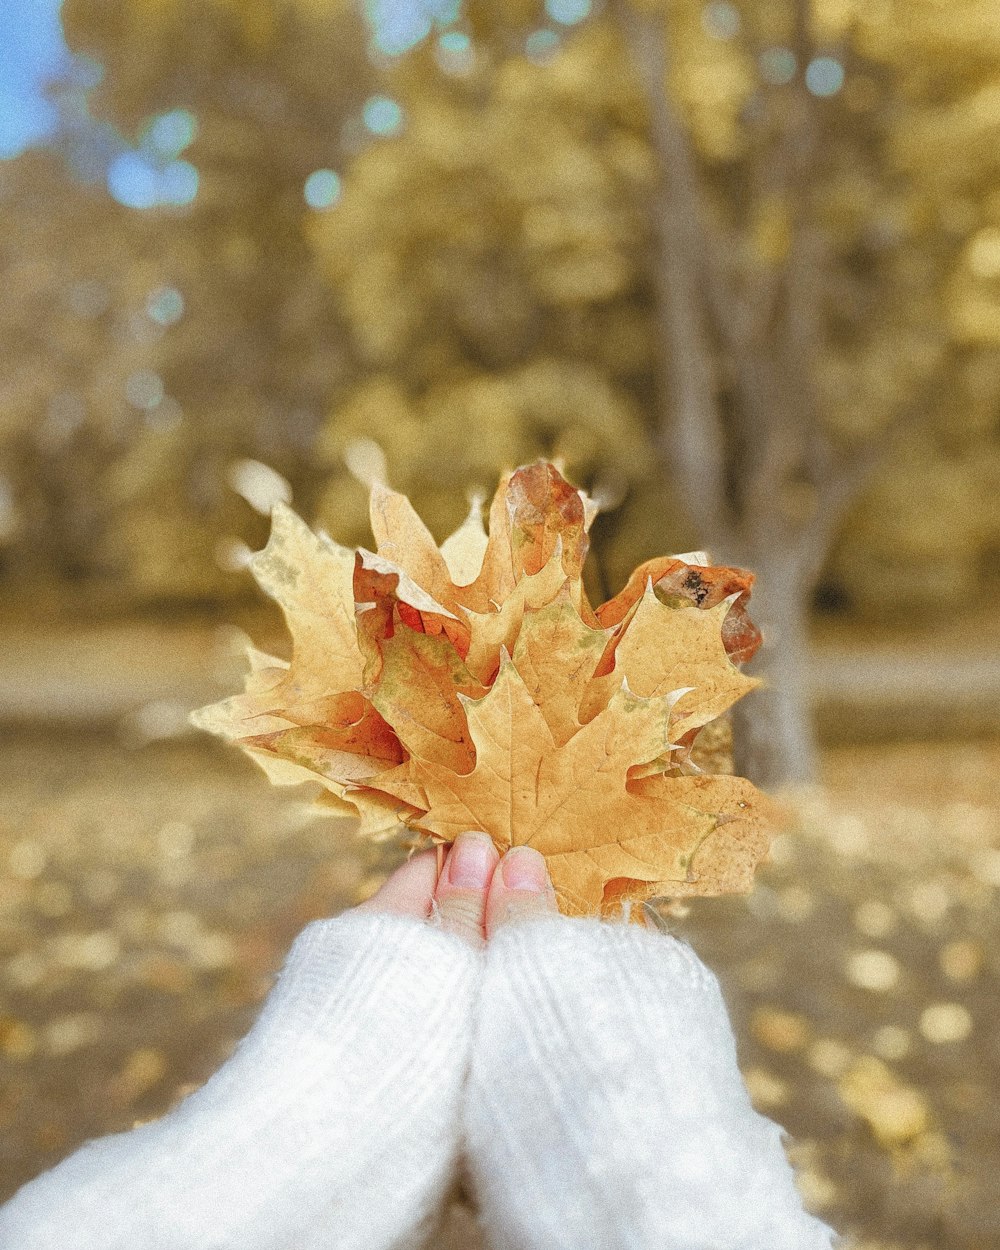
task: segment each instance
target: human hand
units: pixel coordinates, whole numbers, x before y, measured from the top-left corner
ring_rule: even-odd
[[[617,925],[559,917],[542,856],[518,847],[501,860],[484,834],[464,834],[449,851],[439,874],[436,851],[414,856],[366,903],[333,921],[317,922],[302,932],[253,1032],[210,1083],[162,1121],[88,1146],[24,1189],[0,1213],[0,1244],[29,1250],[317,1250],[397,1250],[421,1244],[453,1176],[463,1129],[469,1168],[494,1250],[699,1250],[826,1250],[831,1233],[802,1212],[774,1125],[754,1114],[739,1076],[728,1018],[714,979],[689,949],[669,938]]]
[[[449,849],[439,876],[434,852],[415,856],[363,908],[384,908],[433,922],[485,952],[464,1109],[466,1164],[493,1250],[761,1250],[828,1250],[831,1232],[802,1210],[776,1126],[754,1112],[740,1074],[728,1015],[715,978],[688,947],[668,936],[625,925],[559,917],[544,858],[529,847],[514,848],[501,859],[485,834],[465,833]]]
[[[501,858],[488,835],[478,832],[462,832],[446,853],[440,873],[436,850],[420,852],[395,871],[371,898],[354,910],[361,912],[379,912],[432,920],[435,924],[478,948],[505,923],[557,915],[556,897],[543,856],[529,846],[514,847]]]
[[[558,916],[537,887],[521,898],[508,891],[498,894],[486,951],[464,1107],[466,1152],[472,1183],[492,1250],[766,1250],[830,1250],[833,1232],[803,1210],[777,1126],[754,1111],[740,1073],[728,1013],[715,977],[688,946],[667,935],[632,925]]]
[[[14,1250],[331,1250],[395,1250],[422,1244],[455,1172],[461,1129],[460,1097],[468,1066],[473,1007],[481,972],[481,956],[465,936],[474,907],[457,870],[438,881],[436,853],[417,855],[392,876],[375,899],[335,919],[314,922],[299,935],[251,1033],[210,1081],[163,1119],[85,1146],[54,1169],[25,1186],[0,1211],[0,1248]],[[426,924],[438,898],[439,923]]]

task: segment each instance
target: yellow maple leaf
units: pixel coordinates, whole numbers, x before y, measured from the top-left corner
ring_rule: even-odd
[[[474,679],[448,640],[442,635],[434,637],[403,627],[381,642],[382,666],[371,694],[372,703],[395,732],[402,747],[411,754],[429,756],[458,771],[472,767],[475,756],[460,700],[464,696],[485,693],[485,688]]]
[[[551,602],[559,593],[566,581],[562,566],[561,548],[557,547],[543,567],[536,573],[523,575],[505,597],[488,611],[480,612],[467,609],[466,616],[470,629],[469,646],[465,662],[470,671],[483,681],[491,680],[498,670],[501,651],[513,651],[526,612]]]
[[[513,666],[524,683],[532,703],[541,714],[557,746],[562,746],[581,729],[581,711],[588,720],[601,709],[594,705],[589,716],[581,706],[582,695],[595,685],[594,674],[603,656],[611,631],[587,626],[574,605],[570,586],[567,582],[554,599],[543,606],[529,610],[524,616],[512,657]],[[648,693],[665,695],[670,689]],[[552,662],[557,656],[561,662]]]

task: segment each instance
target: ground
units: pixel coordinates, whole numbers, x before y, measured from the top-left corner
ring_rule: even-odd
[[[732,1010],[744,1070],[757,1105],[789,1129],[807,1202],[863,1249],[985,1250],[1000,1243],[1000,1043],[994,1017],[1000,971],[1000,803],[993,783],[1000,767],[1000,741],[828,749],[822,787],[798,796],[793,820],[749,899],[706,900],[667,912],[666,921],[719,972]],[[314,818],[296,791],[275,791],[237,753],[205,739],[144,742],[142,733],[96,735],[68,726],[9,735],[0,760],[0,959],[0,1199],[85,1139],[159,1114],[217,1067],[248,1027],[293,936],[307,920],[345,907],[371,891],[400,851],[359,844],[345,826]]]

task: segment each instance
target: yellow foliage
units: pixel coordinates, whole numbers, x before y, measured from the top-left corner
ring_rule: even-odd
[[[198,199],[184,212],[134,213],[86,190],[36,153],[5,165],[6,364],[0,432],[14,497],[0,524],[10,568],[71,569],[75,579],[104,576],[158,595],[212,595],[239,585],[237,554],[259,540],[260,522],[227,483],[228,465],[246,456],[263,458],[289,479],[305,509],[345,542],[365,540],[366,494],[342,466],[345,449],[373,437],[384,449],[391,481],[410,492],[439,536],[460,522],[466,490],[488,486],[498,468],[545,455],[623,506],[596,526],[601,576],[620,580],[637,560],[669,546],[697,545],[666,482],[672,451],[660,433],[662,389],[673,368],[656,314],[658,156],[650,137],[649,104],[608,5],[569,31],[546,59],[521,54],[540,5],[473,0],[462,11],[476,53],[467,72],[449,72],[434,33],[407,56],[369,64],[363,20],[351,0],[65,0],[62,11],[71,47],[94,56],[107,70],[88,106],[136,141],[157,111],[182,106],[197,116]],[[831,572],[858,604],[904,603],[924,585],[930,552],[941,589],[971,578],[1000,539],[996,500],[996,352],[1000,344],[1000,10],[989,0],[816,0],[814,53],[841,57],[848,73],[842,91],[820,101],[806,97],[801,63],[788,87],[767,85],[760,57],[795,43],[787,5],[741,4],[739,30],[713,38],[701,0],[633,0],[664,23],[670,94],[693,150],[707,215],[728,225],[733,243],[715,258],[736,291],[768,291],[747,313],[775,337],[796,314],[795,285],[823,287],[818,319],[802,337],[835,456],[885,428],[899,408],[936,379],[928,437],[915,442],[848,520]],[[808,103],[821,159],[807,187],[778,133]],[[400,100],[405,123],[394,137],[376,138],[362,127],[361,104],[376,89]],[[726,424],[744,419],[732,353],[717,351],[709,366]],[[184,293],[185,317],[159,337],[143,310],[151,290],[168,283]],[[305,207],[301,183],[320,164],[343,175],[343,197],[327,212]],[[124,398],[136,371],[161,377],[169,403],[149,414]],[[100,314],[71,311],[88,282],[107,299]]]

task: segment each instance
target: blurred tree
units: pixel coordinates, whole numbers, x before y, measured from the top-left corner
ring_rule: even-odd
[[[646,233],[636,192],[651,176],[637,92],[624,81],[602,74],[590,43],[544,68],[452,30],[453,40],[431,41],[386,69],[385,103],[399,109],[398,131],[356,156],[347,175],[344,196],[334,211],[313,217],[309,231],[324,269],[339,290],[360,377],[349,399],[333,408],[322,446],[333,475],[325,514],[338,537],[351,540],[364,534],[364,493],[337,467],[345,442],[372,432],[384,442],[393,483],[409,491],[439,535],[460,520],[463,490],[470,484],[492,491],[499,468],[544,455],[564,460],[571,475],[598,493],[618,498],[630,488],[625,554],[609,572],[619,577],[638,548],[652,555],[678,523],[655,506],[652,444],[641,416],[653,356],[641,255],[634,243]],[[608,35],[598,29],[590,34],[604,47]]]
[[[178,169],[177,154],[184,149],[182,207],[124,208],[31,157],[12,166],[10,203],[22,229],[4,239],[16,270],[25,277],[27,306],[38,310],[33,353],[19,357],[18,374],[33,381],[6,420],[21,427],[20,443],[46,442],[33,512],[40,516],[39,490],[59,495],[48,537],[80,574],[114,571],[134,598],[200,598],[243,583],[232,574],[241,549],[234,536],[258,543],[264,528],[232,488],[247,457],[271,464],[307,493],[316,479],[311,452],[319,422],[345,372],[332,295],[314,265],[302,231],[306,178],[341,161],[369,74],[363,25],[349,3],[257,0],[241,4],[177,0],[109,6],[94,0],[66,0],[63,16],[70,45],[105,66],[102,84],[86,101],[91,112],[111,118],[153,168]],[[64,356],[66,335],[73,341],[73,410],[88,413],[73,436],[59,442],[42,431],[55,427],[45,411],[70,405],[46,364]],[[60,312],[80,284],[102,294],[102,309],[88,320]],[[88,120],[74,116],[60,140],[71,165]],[[98,427],[115,435],[101,438],[100,466],[80,454]],[[137,176],[126,158],[109,176]],[[119,194],[141,196],[143,187],[126,184]]]
[[[105,535],[102,480],[135,430],[126,397],[127,379],[133,371],[148,366],[147,345],[129,327],[144,329],[142,280],[133,267],[136,255],[151,247],[148,222],[70,178],[59,158],[50,153],[30,153],[0,166],[0,201],[3,205],[4,230],[0,239],[0,265],[4,274],[5,298],[0,303],[0,343],[5,365],[0,382],[0,438],[6,505],[0,542],[7,552],[8,573],[24,579],[73,581],[96,574],[101,565],[100,547]],[[116,239],[116,256],[109,256],[110,239]]]
[[[184,295],[186,313],[173,332],[173,361],[163,374],[168,392],[190,418],[189,428],[149,439],[152,448],[137,447],[118,484],[133,518],[124,533],[137,571],[169,576],[172,555],[197,517],[209,556],[222,540],[221,560],[229,563],[227,535],[248,530],[234,523],[230,469],[242,456],[260,458],[309,492],[315,431],[344,371],[331,295],[313,265],[302,235],[306,178],[343,160],[346,130],[364,95],[368,72],[363,27],[352,5],[334,0],[256,0],[237,4],[222,0],[152,0],[110,7],[97,0],[67,0],[65,17],[69,41],[98,55],[108,72],[93,107],[106,109],[128,132],[147,132],[157,119],[185,109],[198,128],[188,153],[199,174],[199,192],[181,227],[169,281]]]
[[[880,473],[850,515],[835,555],[834,571],[857,605],[870,610],[880,599],[900,611],[926,613],[929,606],[953,612],[957,604],[977,604],[1000,565],[1000,202],[996,194],[997,140],[1000,135],[1000,10],[979,0],[953,5],[924,4],[883,6],[868,15],[859,37],[888,64],[901,83],[900,119],[891,129],[890,150],[907,183],[906,219],[919,226],[929,248],[948,249],[946,281],[922,291],[920,307],[929,322],[944,321],[953,350],[945,384],[936,398],[934,417],[905,441],[889,471]],[[923,256],[915,247],[907,260],[919,274]]]
[[[811,596],[847,510],[891,449],[934,442],[932,417],[964,420],[943,402],[961,363],[943,311],[962,239],[942,223],[948,208],[939,177],[912,158],[912,114],[966,102],[980,85],[969,64],[947,84],[927,70],[938,43],[898,39],[898,32],[941,11],[934,3],[862,5],[794,0],[788,6],[719,4],[659,7],[616,1],[611,7],[646,93],[660,179],[651,207],[657,230],[658,321],[664,374],[662,426],[669,440],[674,478],[708,545],[759,573],[758,611],[771,645],[761,654],[769,684],[741,716],[744,768],[764,781],[801,780],[814,771],[807,707],[808,612]],[[988,7],[975,0],[963,16],[986,19]],[[894,459],[890,484],[907,468]]]
[[[372,41],[349,0],[64,0],[68,40],[106,67],[100,88],[62,94],[66,163],[79,172],[85,135],[120,197],[135,203],[136,187],[115,181],[130,144],[163,186],[181,176],[173,205],[127,210],[36,153],[0,167],[7,226],[0,248],[11,296],[0,313],[4,356],[0,537],[9,565],[113,582],[149,597],[210,596],[240,580],[225,571],[264,528],[232,485],[263,509],[276,467],[342,540],[364,538],[364,494],[342,467],[345,448],[372,436],[386,449],[394,482],[410,491],[439,534],[459,521],[463,487],[490,487],[501,464],[554,455],[580,483],[620,506],[594,525],[603,588],[614,590],[634,563],[666,549],[707,544],[715,557],[754,566],[775,669],[743,735],[762,778],[804,776],[812,761],[804,692],[808,605],[823,566],[826,586],[873,610],[970,600],[985,554],[999,550],[1000,203],[994,189],[1000,110],[1000,18],[989,0],[836,0],[621,2],[486,0],[413,3],[407,56],[377,26],[406,7],[371,0]]]
[[[749,565],[759,573],[758,611],[771,641],[762,658],[770,685],[753,699],[743,729],[744,767],[764,781],[802,779],[814,766],[806,691],[808,614],[814,590],[849,506],[905,431],[917,428],[939,458],[942,423],[980,449],[995,432],[995,406],[974,420],[945,401],[963,364],[954,328],[943,315],[969,228],[950,225],[940,176],[916,170],[908,123],[916,111],[963,107],[981,83],[973,72],[942,81],[928,71],[937,44],[896,38],[914,25],[896,5],[817,4],[616,3],[564,42],[533,5],[471,0],[462,22],[393,67],[387,82],[400,107],[400,133],[353,163],[342,206],[314,222],[313,239],[341,294],[359,358],[391,393],[407,438],[388,449],[394,472],[418,483],[456,473],[464,441],[493,461],[525,447],[554,451],[578,426],[541,429],[518,388],[543,369],[576,381],[572,405],[595,450],[568,463],[586,481],[608,463],[622,488],[641,482],[640,511],[660,520],[665,500],[680,499],[698,539],[719,558]],[[659,411],[653,430],[668,489],[653,493],[654,455],[619,415]],[[649,554],[649,544],[629,533],[630,558]],[[993,52],[977,60],[985,75],[998,72]],[[346,422],[337,410],[328,437],[339,440]],[[668,535],[685,538],[670,503]],[[926,17],[939,7],[925,0],[915,7]],[[501,397],[477,408],[473,393]]]

